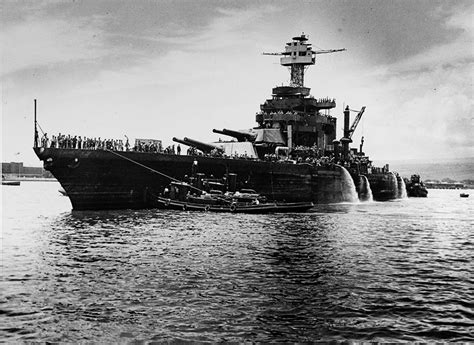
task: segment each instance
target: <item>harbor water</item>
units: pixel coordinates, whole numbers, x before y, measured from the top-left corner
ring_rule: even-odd
[[[72,212],[69,200],[59,194],[57,182],[23,182],[19,187],[2,186],[2,242],[0,316],[0,341],[76,342],[207,341],[261,342],[280,341],[474,341],[474,268],[472,264],[474,249],[474,192],[467,198],[460,198],[458,190],[430,190],[428,198],[412,198],[387,202],[364,202],[335,204],[318,206],[306,213],[256,215],[199,213],[150,210]]]

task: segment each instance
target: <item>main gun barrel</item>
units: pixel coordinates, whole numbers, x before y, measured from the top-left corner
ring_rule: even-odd
[[[205,143],[192,139],[185,137],[182,140],[174,137],[173,141],[189,146],[196,148],[204,152],[205,153],[210,153],[214,150],[215,150],[222,152],[224,151],[221,147],[211,144]]]
[[[213,132],[216,133],[225,135],[230,136],[236,138],[239,142],[252,141],[255,139],[255,136],[249,133],[245,133],[243,132],[226,129],[225,128],[221,130],[213,129]]]
[[[174,137],[171,139],[175,142],[188,146],[191,146],[183,140],[181,139],[179,139],[175,137]]]

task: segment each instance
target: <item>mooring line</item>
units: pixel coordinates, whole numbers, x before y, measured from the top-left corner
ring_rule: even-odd
[[[129,161],[140,166],[160,175],[161,175],[175,182],[185,183],[185,182],[182,181],[174,178],[161,172],[151,168],[134,160],[120,154],[109,149],[105,149],[105,151],[107,151],[119,157]],[[200,192],[205,192],[205,191],[191,185],[192,184],[186,183],[187,185],[191,188],[196,190]],[[216,197],[219,199],[223,201],[231,203],[230,202],[230,201],[220,197]]]
[[[178,182],[184,182],[179,180],[165,174],[149,167],[134,160],[124,156],[120,154],[109,149],[104,149],[107,151],[133,163],[145,168],[149,170],[165,177],[173,181]]]

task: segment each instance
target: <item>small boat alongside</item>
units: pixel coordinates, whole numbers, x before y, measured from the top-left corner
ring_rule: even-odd
[[[187,211],[221,212],[236,213],[273,213],[278,212],[282,213],[287,212],[304,212],[313,207],[313,202],[282,203],[274,203],[254,204],[238,203],[234,202],[227,204],[216,205],[216,204],[199,203],[183,201],[167,199],[162,197],[158,197],[157,202],[162,208],[164,208]]]
[[[159,208],[189,211],[218,212],[237,213],[273,213],[278,212],[282,213],[287,212],[305,212],[314,206],[312,202],[280,202],[268,201],[253,190],[243,189],[240,191],[223,193],[217,190],[212,190],[209,192],[203,191],[185,182],[172,182],[169,189],[167,188],[162,196],[157,196],[155,200],[156,204]]]

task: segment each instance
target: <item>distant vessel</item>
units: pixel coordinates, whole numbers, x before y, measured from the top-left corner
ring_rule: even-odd
[[[469,197],[469,194],[465,193],[461,193],[460,196],[460,197],[465,198]]]
[[[411,176],[410,180],[406,179],[405,178],[405,183],[407,191],[407,195],[410,197],[427,197],[428,193],[428,191],[421,179],[419,175],[415,174]]]
[[[46,139],[40,146],[36,124],[36,100],[35,105],[35,132],[34,151],[44,163],[44,168],[52,173],[61,184],[71,201],[73,209],[107,209],[156,207],[154,201],[160,196],[171,181],[183,181],[200,173],[229,181],[231,176],[235,175],[237,189],[252,189],[272,202],[298,202],[329,203],[353,200],[353,193],[367,195],[369,187],[374,200],[386,200],[398,198],[396,179],[387,166],[377,169],[362,151],[362,142],[359,151],[355,148],[350,148],[351,138],[366,108],[359,109],[352,125],[349,126],[351,109],[347,106],[344,112],[344,135],[340,140],[336,140],[336,118],[330,115],[330,110],[336,107],[336,100],[328,98],[315,98],[310,95],[310,88],[304,86],[304,70],[315,63],[316,55],[342,51],[346,49],[326,50],[314,50],[303,33],[286,44],[284,52],[263,54],[268,55],[279,55],[281,65],[290,68],[290,85],[273,87],[272,97],[264,102],[256,116],[257,126],[248,130],[213,129],[215,133],[230,136],[234,140],[205,143],[186,137],[182,139],[172,138],[175,142],[189,146],[188,154],[182,155],[160,149],[153,153],[136,144],[133,150],[120,150],[103,147],[92,149],[77,148],[76,142],[66,148],[48,144]],[[353,179],[353,183],[347,183],[347,176]],[[356,191],[347,191],[355,186]]]
[[[17,181],[7,180],[3,174],[2,175],[2,185],[17,186],[21,185],[20,184],[20,181]]]

